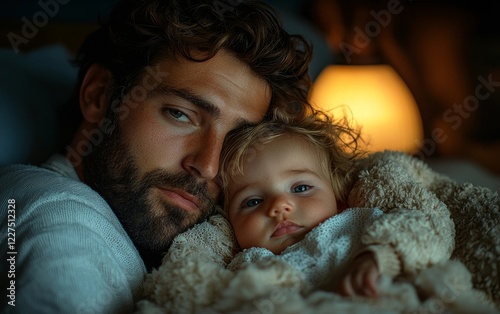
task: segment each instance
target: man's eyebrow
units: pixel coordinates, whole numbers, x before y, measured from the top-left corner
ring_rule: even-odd
[[[214,117],[218,117],[220,114],[220,109],[210,102],[200,97],[185,89],[180,88],[176,88],[164,85],[158,85],[153,90],[148,91],[146,99],[150,99],[156,97],[160,97],[169,95],[173,95],[182,98],[200,108],[208,113]]]

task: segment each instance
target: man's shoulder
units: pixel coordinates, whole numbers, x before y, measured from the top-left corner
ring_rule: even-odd
[[[52,170],[45,168],[41,166],[28,164],[11,164],[13,165],[4,166],[0,167],[0,179],[3,185],[11,181],[15,182],[38,178],[47,179],[51,177],[57,177],[62,176],[61,174]]]
[[[58,154],[55,154],[45,163],[40,166],[39,165],[23,164],[14,164],[0,167],[0,182],[5,183],[9,181],[22,181],[34,179],[41,179],[60,178],[71,179],[75,181],[79,181],[78,177],[69,160],[63,156]]]
[[[108,296],[112,294],[117,297],[111,301],[124,300],[132,305],[133,298],[139,295],[140,287],[145,271],[145,267],[135,247],[110,207],[100,195],[69,172],[70,168],[57,169],[24,165],[14,165],[0,169],[0,204],[6,204],[0,208],[0,213],[11,208],[11,212],[0,215],[0,224],[7,227],[7,220],[12,221],[15,228],[16,263],[23,266],[23,272],[16,273],[16,281],[25,282],[20,291],[18,301],[25,306],[38,303],[50,304],[58,309],[83,305],[88,308],[87,302],[93,306],[106,306],[111,304],[100,302],[103,292]],[[1,242],[5,254],[8,240],[6,236]],[[30,294],[35,294],[36,298],[30,300]],[[45,287],[41,293],[39,287]]]
[[[42,238],[38,230],[44,230],[44,235],[48,240],[42,243],[47,247],[66,241],[89,239],[93,237],[93,248],[98,245],[115,250],[115,254],[119,255],[123,252],[117,247],[126,248],[127,255],[133,253],[138,256],[132,243],[115,214],[107,202],[95,191],[75,177],[69,176],[63,172],[42,167],[23,165],[15,165],[0,169],[0,204],[12,204],[16,228],[16,237],[19,242],[38,241]],[[0,223],[7,225],[6,219],[9,215],[5,214],[0,216]],[[7,209],[7,205],[0,209],[0,213]],[[50,242],[57,238],[56,244]]]
[[[51,190],[55,192],[62,191],[76,190],[80,193],[86,190],[88,191],[92,190],[87,185],[81,182],[71,164],[64,156],[54,154],[48,162],[40,166],[24,164],[16,164],[0,167],[0,186],[8,190],[15,191],[20,191],[27,190],[33,193],[40,192],[46,193]]]
[[[76,193],[80,195],[83,193],[91,193],[92,189],[79,180],[60,172],[55,171],[44,167],[32,165],[17,164],[0,168],[0,186],[3,188],[1,193],[3,195],[9,192],[13,194],[12,196],[19,195],[19,196],[29,194],[43,196],[53,193],[57,194],[64,193]]]
[[[15,201],[16,205],[19,210],[17,212],[19,219],[26,218],[35,214],[39,216],[48,216],[55,217],[60,214],[72,212],[71,219],[76,220],[85,216],[95,216],[106,217],[107,220],[116,223],[116,218],[108,204],[97,192],[93,190],[87,185],[76,178],[68,175],[64,173],[43,167],[30,165],[11,165],[0,169],[0,203],[4,204],[9,200]]]

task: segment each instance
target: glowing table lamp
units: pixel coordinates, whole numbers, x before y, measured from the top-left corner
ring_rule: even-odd
[[[419,111],[416,103],[410,91],[401,78],[391,66],[387,65],[333,65],[324,69],[315,81],[310,94],[310,100],[312,104],[338,117],[345,114],[359,126],[361,126],[361,135],[368,145],[364,148],[371,152],[387,149],[403,151],[411,154],[417,152],[423,140],[423,128]]]

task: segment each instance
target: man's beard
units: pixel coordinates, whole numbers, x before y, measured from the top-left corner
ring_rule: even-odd
[[[84,159],[84,176],[85,182],[98,192],[108,202],[126,231],[141,254],[156,255],[166,252],[174,237],[196,223],[200,222],[207,218],[212,212],[215,201],[214,197],[210,195],[207,183],[196,178],[187,172],[175,174],[161,169],[156,169],[146,173],[141,177],[138,172],[138,168],[133,158],[118,126],[116,127],[110,135],[106,135],[100,144],[94,147],[92,153]],[[199,198],[199,211],[189,212],[169,202],[160,195],[159,187],[185,191]]]

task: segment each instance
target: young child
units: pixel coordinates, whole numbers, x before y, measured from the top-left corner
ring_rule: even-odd
[[[176,237],[158,270],[147,275],[144,287],[146,299],[140,303],[144,312],[187,313],[213,312],[217,313],[290,312],[341,313],[408,313],[433,312],[437,306],[445,313],[498,313],[487,299],[500,303],[498,296],[497,254],[499,222],[498,195],[467,184],[459,184],[434,172],[422,162],[402,153],[386,151],[360,158],[357,133],[344,124],[332,120],[326,115],[318,112],[305,120],[291,121],[275,116],[273,121],[243,128],[227,136],[221,159],[221,183],[224,188],[224,210]]]
[[[333,122],[329,116],[319,112],[301,121],[288,121],[277,118],[270,122],[264,122],[256,126],[245,127],[230,135],[226,139],[221,157],[221,178],[224,189],[224,213],[232,225],[239,247],[244,251],[235,257],[228,268],[237,268],[247,262],[273,255],[281,255],[284,260],[296,266],[307,278],[312,287],[334,290],[343,295],[377,296],[377,280],[381,272],[387,270],[387,263],[382,264],[386,257],[362,246],[360,241],[361,231],[364,225],[382,214],[378,209],[348,209],[347,199],[354,163],[362,153],[358,148],[358,134],[345,123]],[[314,251],[313,246],[322,248]]]

